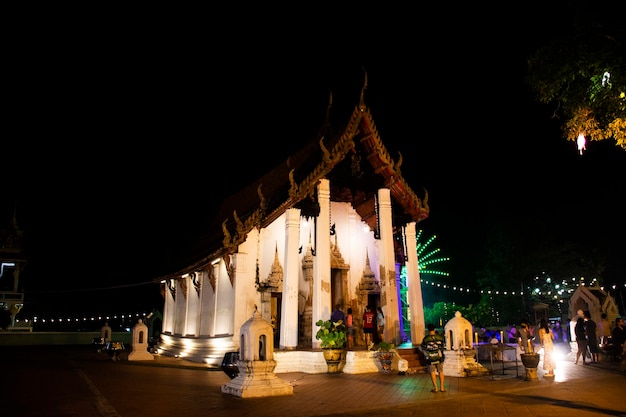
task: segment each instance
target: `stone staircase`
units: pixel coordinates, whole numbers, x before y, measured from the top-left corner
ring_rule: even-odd
[[[418,346],[402,345],[396,348],[397,355],[408,362],[408,370],[405,372],[409,374],[420,373],[424,373],[426,370],[426,362],[425,358],[423,354]]]

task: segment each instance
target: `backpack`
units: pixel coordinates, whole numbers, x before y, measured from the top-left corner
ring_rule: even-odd
[[[442,350],[443,339],[431,336],[428,336],[422,343],[423,350],[427,363],[432,364],[437,364],[443,361],[444,358]]]

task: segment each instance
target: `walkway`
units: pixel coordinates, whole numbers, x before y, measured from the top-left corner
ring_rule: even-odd
[[[626,374],[617,361],[584,366],[573,364],[573,358],[568,356],[558,363],[555,380],[544,378],[540,369],[538,381],[524,381],[524,368],[520,365],[518,378],[513,370],[507,369],[505,373],[471,378],[446,377],[447,393],[431,393],[430,376],[425,374],[399,375],[395,373],[341,374],[319,374],[289,373],[276,375],[294,386],[294,395],[244,399],[221,393],[221,386],[230,380],[225,373],[179,359],[157,356],[154,361],[114,361],[105,353],[97,353],[92,346],[39,346],[0,347],[2,377],[1,402],[7,416],[120,417],[203,417],[207,416],[250,417],[277,416],[302,417],[318,416],[369,417],[448,416],[471,417],[479,416],[546,417],[626,416],[625,388]]]

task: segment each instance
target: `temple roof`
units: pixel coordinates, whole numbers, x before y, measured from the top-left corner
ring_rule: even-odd
[[[188,247],[177,257],[175,272],[166,276],[179,275],[199,269],[218,257],[234,253],[252,228],[267,226],[290,208],[299,208],[304,216],[316,216],[319,211],[315,197],[318,181],[325,178],[330,179],[331,191],[331,201],[349,202],[374,233],[379,234],[376,216],[376,203],[377,191],[381,188],[389,188],[393,203],[394,225],[418,222],[429,216],[428,195],[424,189],[420,197],[403,178],[401,170],[402,154],[394,160],[382,142],[370,110],[364,103],[362,91],[360,102],[347,117],[347,121],[337,130],[330,124],[331,96],[325,122],[314,139],[254,181],[223,200],[209,226],[209,232],[198,240],[193,247]]]

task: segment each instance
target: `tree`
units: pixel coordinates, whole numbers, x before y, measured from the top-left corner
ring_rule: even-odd
[[[600,5],[594,2],[578,2],[578,8],[572,7],[574,16],[570,17],[563,13],[563,20],[567,19],[572,26],[559,30],[560,36],[553,38],[551,42],[538,49],[529,59],[527,81],[540,102],[555,105],[554,116],[563,120],[562,129],[566,139],[578,142],[581,135],[586,140],[599,140],[614,139],[616,144],[626,150],[626,62],[625,31],[622,17],[608,6]],[[584,142],[578,146],[582,154]]]

